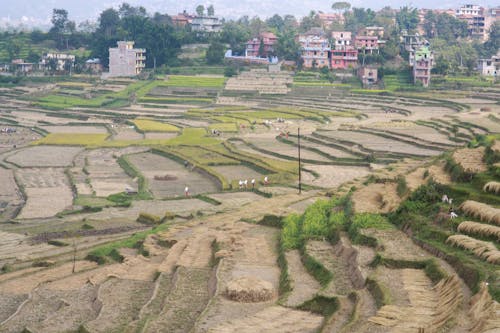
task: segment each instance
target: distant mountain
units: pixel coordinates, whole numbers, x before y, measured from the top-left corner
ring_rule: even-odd
[[[88,0],[84,1],[68,0],[47,0],[43,1],[33,0],[16,1],[12,0],[2,0],[2,10],[0,14],[0,25],[23,23],[28,26],[39,25],[50,25],[50,20],[53,8],[63,8],[68,10],[70,19],[78,22],[90,19],[95,20],[104,9],[111,7],[117,8],[123,1],[135,6],[140,5],[145,7],[150,13],[159,12],[173,15],[183,11],[194,12],[197,5],[202,4],[206,6],[214,4],[216,15],[228,18],[236,18],[246,15],[250,17],[257,16],[265,18],[277,13],[281,15],[290,14],[300,17],[308,14],[311,10],[329,12],[331,4],[336,1],[311,0],[266,1],[260,0],[214,0],[210,1],[202,0],[184,0],[180,1],[168,0],[139,0],[117,1]],[[350,2],[353,7],[361,7],[377,9],[387,6],[398,8],[409,3],[420,8],[456,8],[465,1],[462,0],[453,0],[442,2],[438,2],[430,0],[422,0],[415,4],[405,0],[390,0],[383,2],[372,0],[366,1],[356,0]],[[498,0],[486,0],[479,4],[487,7],[498,5]]]

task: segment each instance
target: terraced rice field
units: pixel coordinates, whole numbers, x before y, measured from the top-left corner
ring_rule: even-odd
[[[147,180],[150,189],[156,198],[169,198],[184,195],[184,190],[187,185],[191,195],[210,192],[217,192],[217,185],[208,177],[177,162],[162,156],[151,153],[143,153],[129,156],[130,162],[137,167]]]
[[[43,146],[36,146],[34,147],[29,147],[21,150],[14,154],[9,156],[6,160],[21,167],[65,167],[71,165],[76,155],[82,151],[82,148],[72,147],[65,147]]]
[[[456,185],[435,156],[457,147],[457,164],[480,167],[474,172],[485,172],[489,166],[480,162],[484,150],[459,150],[476,134],[498,133],[497,105],[463,97],[467,92],[399,92],[394,85],[408,83],[392,78],[389,94],[369,93],[350,84],[316,82],[313,74],[292,86],[293,74],[251,70],[233,78],[172,75],[153,81],[117,80],[96,84],[78,76],[66,83],[29,85],[0,90],[0,123],[17,128],[16,134],[0,134],[0,214],[0,332],[65,332],[338,332],[345,333],[476,332],[500,330],[497,305],[484,282],[488,280],[490,290],[498,290],[495,264],[498,242],[488,234],[496,231],[488,214],[460,207],[458,221],[405,218],[400,230],[383,216],[355,214],[393,212],[407,196],[399,197],[396,179],[402,174],[411,192],[431,179],[448,186],[456,201],[463,201],[459,194],[483,180],[483,175],[469,184]],[[437,249],[449,251],[445,256],[429,246],[424,250],[410,228],[415,221],[433,227]],[[284,249],[290,232],[287,215],[303,213],[298,246]],[[302,192],[298,194],[297,128],[301,128]],[[484,268],[474,286],[457,264],[467,262],[467,269]],[[149,214],[167,220],[157,225],[138,222],[139,214]],[[492,209],[497,209],[495,194],[478,192],[473,199],[487,198]],[[27,146],[47,131],[51,145]],[[436,206],[428,210],[442,217],[448,206],[434,199]],[[464,260],[449,263],[441,259],[458,252]],[[492,86],[476,94],[496,96],[497,87]],[[329,205],[352,188],[351,199]],[[328,233],[314,234],[324,222],[328,224]],[[248,188],[238,189],[238,180],[248,179]],[[309,209],[320,198],[325,205]],[[188,185],[191,197],[184,198],[184,187]],[[122,193],[127,189],[140,192],[129,196]],[[128,148],[104,148],[114,143]],[[59,112],[41,107],[63,107]],[[221,130],[221,135],[211,134],[211,129]],[[438,244],[444,235],[453,237]],[[92,145],[82,142],[94,137]],[[253,177],[256,181],[255,189],[250,188]],[[407,211],[416,206],[406,202]],[[491,111],[478,111],[486,105]],[[104,101],[114,102],[99,108]],[[271,184],[263,184],[265,175]]]

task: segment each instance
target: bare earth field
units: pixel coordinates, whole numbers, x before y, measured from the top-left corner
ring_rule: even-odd
[[[84,149],[76,147],[39,146],[35,146],[22,149],[15,154],[10,156],[7,161],[23,167],[64,167],[72,165],[74,157]]]
[[[342,221],[342,212],[385,214],[394,211],[407,195],[397,195],[397,178],[403,176],[411,192],[431,179],[454,187],[439,155],[454,148],[454,160],[472,173],[484,171],[483,149],[461,149],[474,134],[500,133],[498,106],[485,100],[465,98],[474,92],[394,92],[389,94],[365,93],[333,85],[292,85],[291,72],[245,71],[217,90],[218,102],[198,105],[182,103],[183,97],[213,95],[216,88],[188,87],[207,78],[165,75],[158,78],[181,82],[180,86],[162,87],[161,82],[120,79],[95,82],[76,75],[65,83],[22,85],[18,88],[0,89],[0,119],[22,123],[15,134],[0,133],[0,332],[205,333],[388,333],[490,333],[500,331],[499,304],[493,301],[485,284],[469,288],[470,281],[458,278],[457,271],[442,257],[424,249],[401,229],[384,224],[356,229],[356,220]],[[187,128],[207,128],[205,139],[184,135],[169,143],[180,152],[187,147],[225,149],[220,144],[230,143],[242,164],[208,166],[230,182],[247,179],[250,188],[222,191],[214,180],[201,170],[151,152],[158,146],[140,140],[172,139],[177,133],[140,133],[126,122],[141,116]],[[77,94],[76,88],[93,95],[124,91],[131,105],[117,108],[113,103],[101,109],[68,107],[60,112],[42,109],[36,101],[47,94]],[[28,128],[36,126],[51,133],[108,133],[127,148],[86,148],[60,146],[25,146],[40,136]],[[302,193],[297,192],[298,175],[285,171],[269,175],[270,185],[262,184],[264,175],[247,166],[250,152],[257,168],[265,164],[273,170],[284,170],[297,160],[297,129],[302,133]],[[217,136],[211,135],[209,126],[217,122],[248,123],[231,118],[230,113],[269,113],[271,122],[264,123],[263,115],[254,125]],[[339,215],[328,215],[312,210],[294,226],[282,218],[292,213],[302,213],[319,199],[331,200],[352,190],[351,199],[332,209]],[[177,104],[136,104],[136,92],[144,96],[169,96]],[[307,228],[324,227],[316,224],[328,223],[328,238],[324,233],[302,240]],[[482,261],[491,288],[495,291],[494,266]],[[167,219],[158,224],[136,219],[143,213]],[[138,190],[139,183],[145,185],[137,195],[105,197],[129,189]],[[481,94],[497,96],[497,86],[478,89]],[[300,112],[316,113],[320,118],[295,119]],[[290,131],[288,144],[276,139],[277,134]],[[233,95],[249,87],[261,93]],[[276,121],[276,112],[289,113],[284,121]],[[496,203],[493,194],[474,193]],[[295,236],[300,244],[285,247]],[[148,91],[138,88],[157,85],[161,87]],[[251,189],[250,179],[256,178],[256,190]],[[189,186],[190,197],[184,197],[184,187]],[[330,229],[337,221],[343,224],[336,230]],[[458,105],[445,100],[467,104],[470,109]],[[189,109],[203,109],[198,116]],[[327,215],[327,222],[315,218]],[[74,195],[80,203],[73,207]]]
[[[136,166],[147,179],[150,189],[156,198],[169,198],[184,195],[184,190],[187,185],[191,195],[210,192],[217,192],[217,185],[210,179],[202,174],[185,167],[179,163],[162,156],[151,153],[143,153],[128,156],[131,163]],[[168,180],[161,180],[157,177],[164,177],[169,176]]]

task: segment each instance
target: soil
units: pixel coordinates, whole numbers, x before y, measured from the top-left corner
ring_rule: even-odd
[[[300,254],[298,250],[291,250],[286,253],[286,259],[288,267],[288,271],[291,282],[292,290],[286,298],[284,305],[291,307],[297,306],[313,298],[315,294],[319,291],[321,287],[319,283],[311,276],[309,274],[301,262]]]

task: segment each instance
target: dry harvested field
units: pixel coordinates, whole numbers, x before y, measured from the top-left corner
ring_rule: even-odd
[[[0,220],[8,219],[14,217],[15,212],[18,208],[22,207],[24,201],[16,183],[14,177],[14,172],[11,170],[7,170],[0,167],[0,182],[1,186],[0,197]]]
[[[72,165],[75,156],[83,150],[82,148],[74,147],[41,146],[35,146],[22,149],[7,158],[7,162],[13,163],[21,167],[64,167]]]
[[[44,129],[45,130],[50,133],[72,133],[93,134],[106,134],[108,133],[107,129],[103,126],[47,126],[41,126],[40,128]]]
[[[316,178],[311,175],[309,176],[305,176],[304,183],[320,187],[327,188],[335,187],[358,178],[364,177],[369,174],[369,168],[365,167],[353,166],[322,165],[321,165],[304,164],[304,168],[319,174],[319,178]]]
[[[121,156],[145,151],[148,148],[138,147],[130,147],[122,149],[97,149],[86,151],[79,155],[79,159],[83,161],[83,165],[79,165],[84,171],[84,175],[78,179],[80,180],[77,184],[77,189],[83,189],[79,194],[88,194],[88,190],[87,186],[90,185],[90,189],[97,197],[104,197],[111,194],[123,192],[126,188],[137,189],[137,183],[128,175],[125,172],[118,163],[117,160]]]
[[[402,199],[399,197],[396,191],[397,184],[393,182],[387,182],[385,183],[374,183],[355,191],[352,197],[354,208],[357,212],[364,213],[362,212],[377,213],[386,213],[392,211],[399,206]]]
[[[228,80],[223,88],[188,87],[208,82],[213,77],[175,77],[186,87],[158,87],[145,92],[135,80],[117,80],[96,84],[78,75],[43,92],[36,88],[0,90],[0,98],[8,111],[0,117],[7,122],[19,122],[17,134],[0,134],[0,183],[4,186],[0,199],[0,332],[113,332],[220,333],[228,332],[416,333],[420,332],[487,333],[500,329],[498,307],[483,284],[470,287],[473,274],[461,280],[455,274],[464,272],[457,262],[446,262],[431,249],[418,246],[421,234],[407,228],[426,221],[403,217],[401,222],[382,214],[394,211],[402,200],[397,193],[397,177],[403,175],[411,192],[431,179],[455,187],[437,155],[463,145],[476,133],[499,132],[498,107],[484,100],[462,99],[456,101],[470,106],[470,111],[453,111],[466,108],[439,99],[467,94],[442,92],[443,96],[397,91],[386,94],[356,92],[348,85],[293,85],[293,74],[251,70]],[[471,199],[488,198],[489,212],[460,206],[458,223],[428,221],[431,228],[450,228],[436,237],[452,236],[442,245],[488,268],[479,279],[490,279],[490,290],[496,290],[494,263],[498,261],[497,229],[489,225],[498,206],[494,194],[482,192],[482,187]],[[161,140],[173,138],[177,133],[140,133],[126,121],[141,116],[183,128],[182,135],[168,143],[170,149],[189,158],[201,151],[235,150],[236,163],[204,161],[197,170],[153,152]],[[147,140],[127,148],[39,146],[23,147],[39,135],[29,129],[35,126],[50,133],[110,133],[110,140]],[[130,105],[116,108],[114,102],[101,109],[69,106],[61,112],[42,109],[37,102],[38,95],[64,93],[75,94],[78,85],[92,98],[121,91]],[[245,112],[259,114],[257,123],[220,136],[190,137],[192,127],[209,129],[216,123],[230,124]],[[484,151],[457,150],[455,160],[476,173],[487,169],[480,161]],[[249,188],[224,191],[200,168],[206,168],[233,183],[247,178]],[[297,128],[302,134],[302,193],[298,195],[297,176],[290,170],[297,162]],[[171,98],[175,103],[137,103],[137,98],[156,95]],[[283,171],[269,174],[270,185],[262,184],[266,168]],[[322,119],[300,119],[299,112],[319,114]],[[247,166],[253,157],[248,153],[267,158],[255,161],[255,170]],[[205,98],[203,106],[190,102],[192,96]],[[282,132],[289,132],[288,142],[275,139]],[[288,114],[285,121],[276,121],[278,110]],[[138,194],[116,195],[126,189],[138,190]],[[304,216],[296,218],[279,219],[295,212]],[[432,211],[448,208],[439,201]],[[338,197],[352,189],[351,199]],[[184,198],[185,185],[194,197]],[[255,192],[250,187],[254,177],[257,182]],[[145,87],[155,87],[156,81],[147,82]],[[497,87],[492,86],[482,92],[488,94]],[[156,226],[155,217],[166,219]],[[478,294],[471,299],[472,290],[481,290]],[[453,194],[458,204],[464,200]]]
[[[275,138],[268,139],[260,138],[254,138],[250,139],[246,139],[248,143],[255,146],[256,148],[261,149],[270,153],[275,153],[286,157],[297,158],[298,151],[297,147],[277,141]],[[329,159],[317,153],[311,151],[305,150],[301,150],[301,158],[305,160],[312,160],[320,162],[328,162]]]
[[[6,127],[15,129],[17,131],[14,133],[0,133],[0,153],[1,153],[28,145],[31,142],[40,139],[41,137],[39,134],[27,128],[19,127],[14,127],[7,125],[0,125],[0,128],[4,128]]]
[[[136,131],[134,126],[122,125],[114,125],[112,129],[114,133],[112,136],[112,140],[139,140],[144,139],[144,135],[143,134]]]
[[[66,209],[71,208],[73,200],[73,194],[69,184],[67,177],[62,168],[26,168],[16,170],[16,176],[24,188],[27,198],[26,203],[17,218],[24,219],[51,217]]]
[[[142,173],[147,180],[150,190],[156,198],[170,198],[184,195],[184,189],[188,185],[190,194],[193,195],[210,192],[217,192],[217,185],[208,177],[177,162],[159,155],[151,153],[132,154],[128,158],[133,165]]]
[[[224,177],[229,181],[237,181],[246,179],[250,182],[251,179],[255,179],[257,183],[265,177],[260,173],[250,168],[243,165],[228,165],[226,166],[212,166],[211,168]]]
[[[346,131],[331,131],[327,132],[322,132],[321,134],[338,140],[347,141],[357,144],[374,151],[383,152],[401,153],[421,156],[435,156],[440,154],[439,151],[427,149],[399,141],[395,140],[391,140],[383,137],[365,133]]]

